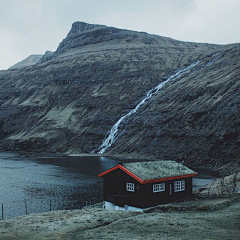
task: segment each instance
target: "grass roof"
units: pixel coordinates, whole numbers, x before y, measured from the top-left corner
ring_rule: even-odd
[[[145,162],[138,162],[124,163],[123,166],[124,167],[132,173],[144,181],[147,180],[151,180],[169,177],[182,176],[180,175],[196,174],[196,172],[181,164],[174,161],[149,161]]]

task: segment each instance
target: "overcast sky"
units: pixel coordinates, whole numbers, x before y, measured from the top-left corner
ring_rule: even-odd
[[[240,43],[240,0],[0,0],[0,69],[6,69],[11,66],[32,54],[44,54],[46,50],[54,51],[69,31],[73,22],[78,21],[83,21],[89,23],[102,24],[126,29],[142,31],[185,41],[216,43],[219,44],[236,43]]]

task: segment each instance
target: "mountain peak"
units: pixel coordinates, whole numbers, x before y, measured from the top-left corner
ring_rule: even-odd
[[[83,22],[74,22],[72,25],[72,27],[68,35],[69,36],[89,31],[103,28],[104,28],[108,27],[104,25],[90,24]]]
[[[101,43],[105,42],[106,43],[112,40],[120,39],[124,39],[129,36],[134,34],[135,32],[127,30],[106,26],[107,25],[90,24],[83,22],[74,22],[72,25],[71,29],[66,38],[60,43],[58,48],[54,54],[55,56],[70,49],[90,45],[96,44],[101,42]]]

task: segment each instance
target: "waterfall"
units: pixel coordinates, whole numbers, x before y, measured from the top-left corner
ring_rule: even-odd
[[[146,93],[144,98],[137,104],[135,108],[131,110],[126,114],[121,117],[113,126],[99,147],[97,151],[99,154],[103,154],[115,141],[120,134],[119,129],[120,124],[127,118],[131,116],[132,114],[136,113],[139,108],[143,105],[144,105],[146,101],[157,94],[159,90],[160,90],[168,83],[177,79],[178,79],[191,70],[202,61],[199,60],[186,67],[179,70],[164,81],[158,84],[158,85],[151,89]],[[217,57],[200,67],[201,68],[207,66],[208,66],[216,59],[220,57]]]

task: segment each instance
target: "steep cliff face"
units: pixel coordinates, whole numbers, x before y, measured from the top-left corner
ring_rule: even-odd
[[[76,22],[67,36],[60,44],[57,50],[53,53],[45,54],[36,65],[19,69],[13,69],[0,72],[0,145],[3,150],[14,150],[78,153],[89,153],[98,149],[107,133],[119,118],[133,109],[144,96],[147,91],[163,81],[176,71],[198,60],[202,62],[190,74],[186,74],[176,81],[165,85],[163,89],[144,105],[121,126],[121,133],[111,147],[107,150],[105,154],[149,158],[184,160],[193,166],[206,166],[212,169],[216,169],[229,164],[237,167],[239,156],[239,69],[240,65],[239,56],[240,44],[222,46],[207,44],[187,43],[164,37],[99,25]]]

